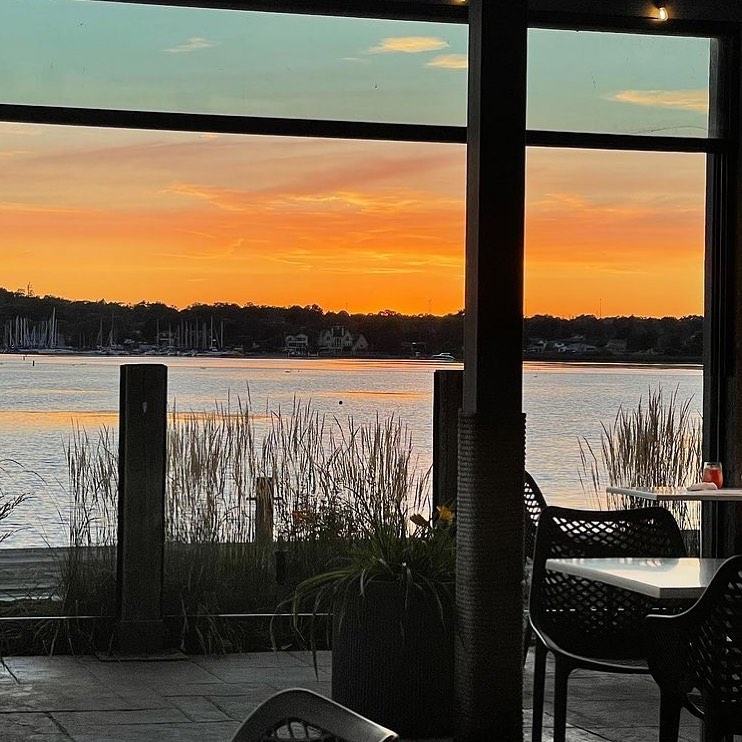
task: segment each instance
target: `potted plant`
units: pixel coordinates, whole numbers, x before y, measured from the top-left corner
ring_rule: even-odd
[[[332,698],[404,736],[418,738],[445,736],[452,734],[453,694],[455,531],[454,510],[447,506],[438,506],[429,518],[417,513],[410,515],[405,507],[385,511],[383,516],[371,519],[360,538],[350,544],[348,555],[327,571],[302,581],[290,597],[294,629],[301,634],[308,633],[309,645],[315,650],[320,614],[331,613]],[[308,627],[300,619],[302,613],[309,613]]]

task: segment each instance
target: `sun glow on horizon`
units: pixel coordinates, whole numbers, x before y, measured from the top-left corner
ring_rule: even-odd
[[[405,314],[449,314],[464,308],[465,148],[459,145],[289,139],[15,125],[0,128],[5,179],[0,186],[2,284],[11,289],[31,283],[37,294],[125,303],[160,302],[181,308],[194,304],[228,303],[284,306],[317,304],[327,311],[370,313],[390,308]],[[543,150],[529,152],[526,238],[526,314],[633,314],[648,316],[701,314],[702,288],[704,160],[702,155]]]

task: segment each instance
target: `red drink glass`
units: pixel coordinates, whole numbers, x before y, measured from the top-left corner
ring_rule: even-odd
[[[713,482],[721,490],[723,483],[723,475],[722,464],[719,462],[704,462],[702,478],[702,481],[707,482]]]

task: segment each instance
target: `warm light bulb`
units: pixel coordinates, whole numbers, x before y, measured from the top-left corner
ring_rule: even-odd
[[[666,8],[664,4],[658,5],[658,20],[661,22],[667,21],[669,16]]]

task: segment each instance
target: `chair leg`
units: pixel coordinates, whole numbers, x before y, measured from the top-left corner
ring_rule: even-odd
[[[701,727],[701,742],[734,742],[734,734],[727,734],[715,728],[710,724],[709,725],[708,720],[703,720]]]
[[[532,742],[542,742],[543,726],[543,715],[545,680],[545,671],[547,652],[546,646],[537,637],[535,642],[534,661],[533,694],[532,737]]]
[[[568,682],[569,676],[573,668],[570,664],[562,660],[558,657],[555,658],[554,703],[554,723],[553,742],[565,742],[566,738],[566,719]]]
[[[674,697],[661,693],[660,695],[659,742],[677,742],[679,733],[679,725],[681,709],[681,704]]]

